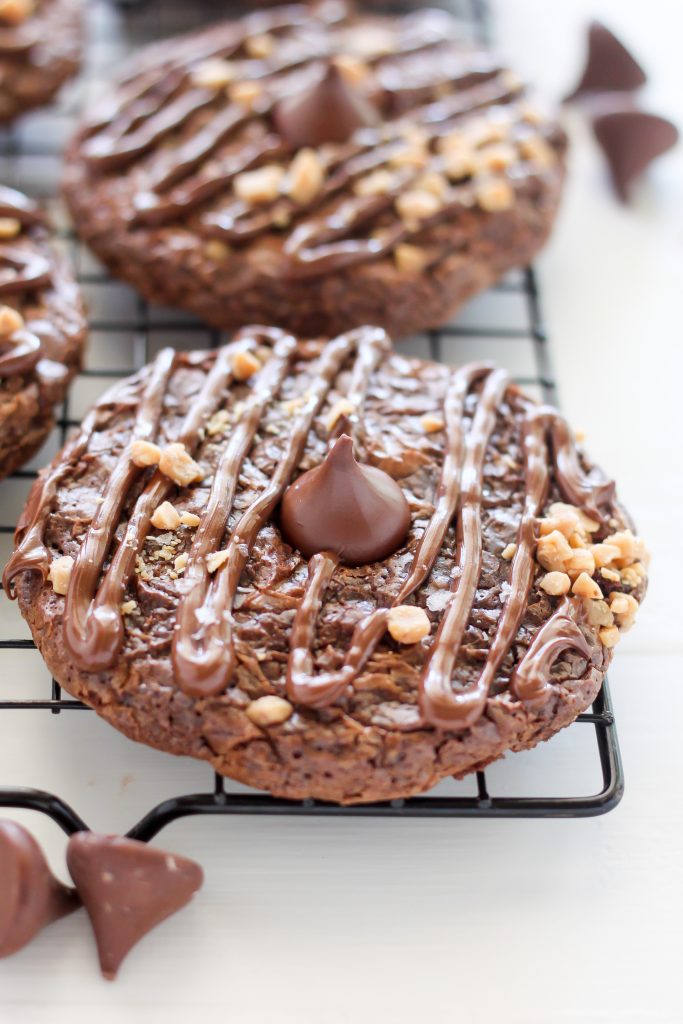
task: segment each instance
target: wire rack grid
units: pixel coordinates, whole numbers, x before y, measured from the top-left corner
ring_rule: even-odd
[[[149,305],[125,286],[112,280],[75,238],[58,200],[60,155],[86,92],[107,78],[109,68],[137,44],[203,23],[218,12],[212,0],[188,6],[183,0],[132,0],[118,5],[111,0],[96,0],[90,5],[91,41],[83,74],[53,110],[29,116],[17,128],[0,133],[0,181],[23,188],[46,202],[60,230],[60,240],[70,254],[90,308],[91,341],[85,364],[63,406],[53,434],[36,460],[2,484],[0,534],[2,561],[9,555],[14,523],[35,473],[61,446],[90,403],[114,379],[125,376],[147,363],[161,346],[170,342],[186,348],[215,347],[222,336],[186,314]],[[475,773],[464,793],[462,784],[442,784],[428,795],[345,808],[311,800],[291,802],[232,785],[216,773],[204,791],[175,796],[154,805],[126,834],[147,841],[175,819],[198,814],[338,815],[404,817],[574,817],[606,813],[619,803],[623,790],[623,775],[610,696],[606,682],[589,713],[582,714],[567,732],[582,735],[577,753],[568,753],[569,780],[561,793],[538,794],[535,783],[515,793],[508,769],[522,754],[505,761],[506,777],[489,769]],[[456,322],[398,345],[403,352],[455,364],[471,358],[494,358],[512,371],[517,382],[541,399],[555,403],[557,396],[534,271],[530,268],[511,275],[471,304]],[[59,684],[46,673],[40,696],[26,696],[24,670],[16,671],[8,659],[36,650],[32,638],[18,635],[17,618],[5,625],[0,615],[0,707],[6,729],[10,712],[30,711],[52,715],[88,710],[82,703],[63,695]],[[89,827],[65,800],[43,789],[0,785],[0,805],[45,813],[68,834]],[[486,39],[488,23],[484,0],[460,0],[450,3],[475,38]],[[589,761],[597,785],[584,793],[579,780],[571,777]]]

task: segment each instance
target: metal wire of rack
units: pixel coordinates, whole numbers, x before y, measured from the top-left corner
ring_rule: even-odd
[[[147,841],[173,821],[192,815],[239,814],[411,817],[571,817],[601,814],[615,808],[623,793],[623,774],[609,689],[606,681],[589,712],[580,715],[570,729],[593,730],[592,757],[597,760],[601,784],[596,793],[557,796],[499,795],[491,791],[486,771],[476,772],[476,792],[472,795],[426,795],[380,803],[340,807],[313,800],[289,801],[254,792],[228,792],[226,780],[213,772],[213,783],[205,791],[175,796],[156,805],[128,830],[128,836]],[[127,375],[147,363],[169,332],[183,347],[216,347],[222,335],[187,315],[155,308],[112,279],[79,244],[56,206],[61,238],[73,259],[82,288],[91,298],[91,344],[100,358],[85,365],[62,408],[48,450],[62,445],[81,417],[72,411],[73,395],[80,383],[95,394],[114,379]],[[542,321],[537,280],[532,268],[505,278],[479,301],[480,313],[477,323],[466,317],[409,343],[406,351],[446,362],[461,362],[468,345],[492,346],[498,361],[510,366],[515,360],[505,358],[513,345],[517,350],[515,380],[547,402],[557,403],[557,387],[552,370],[547,335]],[[0,132],[0,181],[25,187],[27,161],[35,161],[40,170],[32,191],[51,200],[59,190],[55,173],[42,174],[45,161],[58,165],[64,130],[38,135],[22,128]],[[64,694],[54,678],[43,697],[4,696],[8,681],[2,667],[3,652],[36,650],[31,638],[12,636],[0,640],[0,712],[29,711],[56,714],[90,709]],[[61,797],[42,790],[0,785],[0,806],[37,811],[48,816],[68,834],[88,828],[86,822]],[[119,15],[127,32],[138,42],[187,27],[188,4],[178,4],[183,19],[180,25],[168,16],[174,0],[164,0],[164,26],[155,23],[150,10],[160,0],[138,0]],[[488,25],[485,0],[461,0],[454,6],[478,39],[486,38]],[[79,97],[87,86],[82,82],[50,115],[50,124],[63,130],[79,112]],[[95,33],[114,8],[110,0],[94,0]],[[20,470],[9,479],[26,488],[38,471],[31,467]],[[14,529],[3,508],[0,539],[8,540]],[[96,63],[85,76],[86,83],[106,71],[106,61]],[[207,2],[194,9],[199,24],[207,15]],[[518,311],[515,319],[504,312],[513,304]],[[21,692],[21,679],[11,682]],[[120,350],[127,356],[117,361]]]

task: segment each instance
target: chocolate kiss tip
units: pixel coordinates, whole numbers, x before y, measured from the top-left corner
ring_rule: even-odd
[[[585,95],[602,92],[630,91],[636,89],[647,81],[645,73],[633,56],[613,33],[604,25],[598,21],[593,21],[589,28],[587,57],[582,77],[573,91],[565,97],[565,103]]]
[[[635,109],[626,109],[607,112],[594,118],[593,127],[595,135],[606,157],[613,185],[620,199],[624,202],[628,201],[631,184],[640,176],[655,159],[673,147],[678,142],[679,132],[675,125],[667,119]]]
[[[43,927],[77,909],[80,905],[80,901],[73,890],[65,886],[54,877],[38,844],[26,829],[13,821],[0,821],[0,958],[8,956],[23,948]]]
[[[390,476],[378,468],[359,464],[353,455],[353,440],[347,435],[342,435],[334,444],[322,464],[305,473],[285,492],[281,508],[281,526],[285,539],[308,559],[321,551],[333,551],[346,565],[359,566],[382,560],[399,548],[407,535],[410,525],[410,510],[400,487]]]
[[[342,143],[347,141],[358,128],[376,123],[378,115],[374,108],[351,86],[333,61],[327,61],[322,65],[318,79],[304,91],[285,98],[277,104],[273,115],[276,129],[285,141],[293,147],[317,147],[326,143]]]
[[[186,905],[203,883],[203,872],[200,866],[187,858],[167,853],[132,839],[81,832],[71,836],[67,850],[67,864],[91,921],[98,949],[101,970],[104,977],[113,981],[124,958],[143,936],[165,919]]]

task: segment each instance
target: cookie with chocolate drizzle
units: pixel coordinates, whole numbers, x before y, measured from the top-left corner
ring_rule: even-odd
[[[16,548],[3,574],[6,593],[15,597],[56,680],[130,737],[164,750],[209,760],[219,772],[285,797],[357,802],[405,796],[427,789],[443,777],[474,771],[511,749],[529,748],[571,722],[595,697],[622,631],[630,626],[646,587],[646,553],[615,497],[614,484],[590,463],[558,411],[526,398],[504,371],[484,362],[454,368],[396,355],[384,330],[366,326],[327,341],[303,341],[279,329],[252,326],[218,351],[182,353],[164,349],[149,367],[107,391],[61,454],[36,482],[16,531]]]
[[[76,73],[80,65],[83,36],[83,5],[80,0],[0,0],[0,126],[28,110],[48,103],[66,81]]]
[[[523,82],[486,51],[462,40],[457,23],[443,11],[423,10],[401,17],[351,14],[339,0],[324,0],[316,5],[295,5],[264,11],[150,48],[138,55],[84,120],[68,152],[65,188],[79,233],[111,270],[156,301],[188,308],[212,324],[233,329],[254,322],[276,323],[305,336],[330,335],[367,323],[378,324],[397,337],[445,323],[465,300],[514,266],[526,264],[544,242],[553,221],[563,180],[565,137],[557,124],[529,101]]]
[[[0,186],[0,477],[4,477],[27,461],[43,443],[54,425],[54,405],[65,397],[68,386],[79,365],[87,331],[82,300],[65,257],[52,246],[50,229],[35,203],[17,191]]]

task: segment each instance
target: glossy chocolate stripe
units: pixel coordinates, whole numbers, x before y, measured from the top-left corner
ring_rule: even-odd
[[[0,296],[15,295],[47,286],[52,282],[52,269],[50,260],[37,251],[34,237],[29,236],[27,245],[20,243],[3,245],[0,241]],[[40,337],[29,324],[0,339],[0,378],[14,377],[31,373],[41,359],[44,347]],[[15,190],[0,185],[0,217],[17,220],[23,229],[38,229],[34,234],[43,236],[44,219],[37,205],[27,197]]]
[[[481,505],[483,494],[483,468],[488,443],[495,426],[498,406],[508,386],[509,378],[505,370],[493,370],[485,381],[465,443],[460,485],[461,491],[458,515],[458,555],[452,583],[453,595],[437,632],[428,663],[420,681],[420,706],[425,718],[436,725],[448,728],[452,722],[462,722],[462,704],[468,704],[467,692],[455,693],[452,687],[451,678],[469,618],[481,569],[482,552]]]
[[[431,216],[411,225],[397,218],[383,227],[380,238],[372,237],[359,239],[344,237],[346,226],[327,230],[323,227],[322,236],[333,235],[340,240],[311,244],[303,244],[311,240],[305,236],[312,228],[317,231],[318,225],[302,225],[301,235],[291,237],[291,244],[285,245],[292,260],[287,268],[287,276],[293,280],[302,280],[389,255],[400,242],[412,240],[431,228],[448,221],[475,207],[471,187],[464,185],[452,189],[452,196]],[[451,244],[443,249],[441,259],[459,247],[461,240],[454,238]],[[516,179],[516,185],[521,184],[521,179],[532,180],[534,176],[523,169],[524,165],[520,164],[521,172]],[[385,198],[385,202],[377,204],[376,209],[389,210],[396,196]],[[357,227],[371,220],[373,216],[369,213],[364,215],[352,226]]]
[[[495,369],[494,363],[468,363],[454,372],[446,396],[444,407],[446,430],[446,453],[435,501],[435,507],[421,540],[411,569],[393,604],[401,604],[425,582],[443,545],[446,533],[455,516],[460,495],[462,466],[464,453],[465,436],[463,424],[467,395],[476,382],[490,375]]]
[[[249,139],[238,153],[233,153],[223,162],[217,157],[210,172],[200,173],[165,196],[152,191],[136,196],[135,203],[139,208],[134,221],[141,223],[163,223],[186,216],[207,200],[227,187],[238,173],[251,169],[285,154],[287,150],[279,136],[271,133],[264,127],[258,140]],[[291,216],[302,210],[310,211],[348,185],[352,179],[378,166],[398,148],[395,142],[378,150],[349,144],[346,148],[352,155],[347,164],[341,159],[331,164],[332,172],[316,198],[302,207],[283,194],[254,215],[249,207],[242,203],[233,203],[230,207],[207,212],[201,218],[201,225],[220,227],[220,234],[228,238],[237,215],[246,223],[247,231],[243,228],[234,236],[244,238],[276,226],[274,207],[279,211],[285,210]],[[156,188],[162,187],[157,181]]]
[[[115,169],[129,162],[156,142],[158,138],[145,138],[144,121],[165,123],[174,120],[169,105],[183,97],[177,95],[182,85],[188,82],[192,67],[211,59],[228,59],[236,53],[250,35],[297,28],[311,17],[311,11],[301,7],[288,9],[290,14],[276,13],[244,19],[244,23],[217,28],[215,35],[203,42],[195,39],[192,66],[188,65],[186,55],[181,45],[177,58],[155,63],[153,53],[148,62],[124,81],[124,98],[119,97],[115,105],[107,101],[90,116],[85,131],[91,142],[84,149],[87,159],[104,170]],[[259,80],[267,77],[281,69],[272,68],[255,77]],[[131,145],[130,136],[137,129],[138,139]],[[242,117],[252,116],[242,108]],[[287,70],[290,64],[282,64],[282,70]],[[324,55],[316,51],[314,59]]]
[[[278,136],[266,135],[259,143],[249,144],[242,148],[239,153],[233,154],[223,163],[218,162],[220,170],[213,168],[211,173],[181,185],[167,195],[161,197],[153,191],[137,194],[135,198],[135,212],[132,219],[133,224],[161,224],[180,219],[200,205],[217,194],[233,180],[236,175],[261,164],[268,158],[274,158],[282,154],[282,145]],[[240,214],[246,207],[239,205]]]
[[[290,653],[288,662],[287,691],[289,696],[298,703],[311,707],[324,707],[339,697],[352,682],[362,669],[386,630],[387,609],[377,609],[365,618],[355,629],[342,667],[335,671],[316,673],[314,668],[313,649],[316,624],[326,589],[338,564],[335,556],[327,552],[313,556],[309,564],[309,576],[302,600],[296,614],[290,639]]]
[[[594,467],[587,473],[581,466],[578,452],[574,442],[572,433],[566,420],[550,407],[546,411],[551,427],[551,434],[553,453],[559,487],[566,501],[581,508],[598,522],[605,523],[606,511],[614,504],[615,482],[607,478],[598,467]]]
[[[82,129],[85,138],[98,136],[110,146],[114,146],[129,132],[141,126],[146,119],[158,113],[167,102],[178,94],[187,78],[187,72],[179,67],[167,71],[161,78],[144,75],[139,76],[128,86],[122,84],[122,94],[116,95],[108,93],[89,111]],[[101,143],[99,148],[104,152],[105,146]]]
[[[15,533],[15,548],[3,571],[3,589],[12,600],[15,596],[11,585],[18,573],[25,571],[38,571],[45,580],[49,568],[50,556],[44,543],[44,532],[48,514],[54,501],[58,487],[73,463],[77,461],[85,451],[98,422],[99,409],[93,409],[84,420],[80,431],[65,447],[56,466],[51,468],[44,477],[39,477],[32,487],[27,505],[17,525]]]
[[[173,165],[160,176],[150,182],[150,190],[162,192],[184,178],[205,160],[209,158],[218,147],[222,143],[231,135],[238,126],[242,125],[250,118],[243,108],[233,105],[219,112],[209,124],[175,151]]]
[[[411,232],[398,220],[387,233],[394,241],[378,245],[374,238],[348,240],[348,235],[359,226],[390,208],[399,195],[430,168],[422,168],[410,173],[398,174],[395,186],[384,195],[365,199],[349,198],[322,219],[302,222],[288,238],[283,251],[293,260],[292,276],[324,273],[331,265],[337,266],[380,257],[390,252],[398,241],[430,226],[428,221]],[[380,166],[407,143],[399,132],[387,140],[382,137],[387,130],[370,129],[361,129],[347,147],[348,156],[336,166],[316,197],[302,206],[283,196],[255,212],[240,202],[228,208],[210,211],[202,216],[201,222],[209,228],[218,229],[226,241],[244,241],[278,227],[278,216],[284,208],[291,218],[300,219],[302,214],[309,214],[336,194],[346,190],[361,176]],[[435,104],[412,112],[416,122],[426,124],[429,119],[440,127],[433,139],[453,128],[459,120],[502,96],[512,97],[508,88],[476,96],[470,104],[459,98],[454,109],[438,106],[443,119],[436,121]],[[189,214],[206,197],[190,193],[183,205],[168,209],[161,198],[155,205],[165,221],[174,211],[179,216]],[[462,209],[461,197],[469,196],[471,190],[456,189],[457,197],[443,207],[439,219],[443,220]],[[521,160],[516,168],[518,180],[530,175]],[[343,238],[341,245],[330,247],[329,238]],[[232,174],[221,178],[221,186],[229,184]],[[433,170],[440,170],[437,159],[432,156]],[[313,238],[319,239],[319,246],[310,244]]]
[[[470,185],[453,186],[448,197],[436,213],[413,225],[396,218],[383,228],[381,237],[354,238],[349,236],[391,210],[396,199],[428,170],[440,171],[439,160],[433,159],[431,168],[401,175],[390,191],[379,196],[346,198],[323,218],[308,220],[298,224],[285,242],[283,250],[290,260],[287,272],[292,279],[303,279],[382,257],[391,253],[399,242],[412,239],[428,229],[456,217],[475,203],[473,191]],[[278,215],[284,208],[291,217],[310,211],[337,191],[341,191],[357,174],[349,174],[347,181],[329,181],[316,201],[304,209],[282,197],[265,209],[254,212],[241,201],[233,202],[229,207],[205,213],[199,222],[207,228],[207,232],[231,242],[244,242],[277,227]],[[514,166],[515,184],[519,187],[537,176],[532,165],[520,160]]]
[[[534,554],[536,544],[535,531],[536,520],[543,508],[547,495],[549,483],[548,452],[546,442],[546,417],[535,408],[529,408],[523,424],[523,444],[525,460],[525,490],[524,505],[516,539],[516,550],[512,562],[509,595],[505,601],[483,669],[475,685],[455,694],[456,701],[447,713],[447,720],[443,720],[443,707],[438,707],[442,719],[437,723],[449,728],[463,728],[477,720],[483,712],[491,685],[518,631],[525,612],[536,569]]]
[[[392,352],[391,340],[382,328],[365,327],[361,329],[363,334],[357,346],[356,356],[346,396],[347,401],[353,406],[354,411],[340,417],[330,431],[330,443],[343,433],[349,433],[353,439],[357,450],[364,448],[365,436],[363,414],[364,406],[371,377],[377,368],[382,357],[388,357]],[[352,333],[357,337],[357,332]]]
[[[115,146],[112,137],[105,132],[100,135],[92,137],[84,147],[84,152],[87,160],[94,167],[100,167],[109,170],[115,170],[148,151],[152,147],[160,144],[168,134],[176,130],[198,111],[210,106],[215,102],[215,93],[208,89],[194,88],[186,93],[182,93],[145,122],[141,127],[123,136]]]
[[[86,628],[82,635],[75,660],[83,667],[101,670],[110,666],[115,660],[124,639],[124,629],[121,607],[126,587],[134,572],[136,559],[148,534],[152,515],[162,502],[166,500],[176,486],[170,478],[157,471],[138,498],[131,513],[122,539],[86,613]],[[240,336],[239,340],[220,349],[199,393],[193,400],[183,422],[177,439],[192,455],[196,451],[202,426],[220,404],[232,379],[232,358],[236,351],[254,348],[256,343]]]
[[[40,338],[31,332],[23,328],[16,331],[7,338],[0,339],[0,377],[24,375],[34,369],[41,357],[42,345]]]
[[[232,629],[232,606],[239,581],[259,532],[270,517],[301,460],[313,420],[319,411],[329,390],[347,358],[367,346],[380,352],[385,350],[386,334],[373,328],[359,328],[328,343],[318,363],[314,379],[306,393],[301,411],[294,418],[285,450],[264,490],[241,517],[232,532],[227,548],[227,559],[209,582],[204,556],[220,544],[233,500],[235,483],[240,466],[248,451],[265,406],[274,396],[273,392],[254,399],[253,421],[248,410],[226,451],[212,489],[223,491],[226,482],[230,491],[223,501],[223,514],[200,528],[188,564],[193,586],[180,605],[173,649],[173,662],[177,681],[183,690],[193,696],[207,696],[221,691],[229,682],[234,670],[235,660]]]
[[[0,185],[0,217],[16,218],[25,226],[45,226],[45,219],[37,204],[22,193],[9,187]]]
[[[276,343],[272,357],[254,379],[250,396],[223,452],[214,476],[206,508],[189,554],[184,576],[187,592],[180,602],[177,613],[177,627],[173,644],[172,657],[176,680],[185,692],[197,696],[215,692],[223,687],[224,650],[228,641],[224,637],[225,624],[214,596],[216,582],[209,579],[206,557],[219,548],[227,528],[241,467],[253,443],[265,410],[277,394],[287,374],[297,347],[295,338],[284,334]]]
[[[66,445],[52,466],[36,480],[30,492],[28,502],[17,524],[14,537],[16,546],[3,572],[3,588],[10,598],[15,597],[11,585],[18,573],[25,571],[38,571],[45,580],[50,560],[50,555],[44,543],[44,533],[48,516],[52,508],[59,486],[87,450],[93,434],[100,428],[102,416],[121,403],[132,400],[131,388],[135,386],[137,378],[113,385],[83,419],[80,429]]]
[[[49,260],[33,249],[23,248],[19,246],[0,248],[0,296],[43,287],[49,284],[51,280],[51,269]]]
[[[137,211],[135,218],[136,223],[162,223],[185,216],[228,185],[237,173],[258,165],[259,161],[284,155],[289,150],[278,136],[269,136],[264,128],[269,145],[264,147],[262,153],[230,158],[234,166],[200,182],[194,187],[190,186],[169,196],[158,195],[192,172],[220,146],[236,128],[252,119],[253,115],[241,108],[230,107],[216,114],[215,118],[192,139],[176,151],[173,165],[151,180],[145,193],[136,200]],[[314,209],[330,197],[348,187],[353,180],[380,165],[406,142],[397,134],[388,144],[382,144],[382,132],[372,131],[361,133],[363,142],[349,145],[350,157],[338,165],[317,196],[303,207],[281,196],[277,203],[278,211],[285,207],[291,215]],[[265,219],[261,212],[253,218],[257,224],[256,231],[250,224],[235,233],[235,237],[244,238],[278,225],[276,218]],[[206,224],[222,225],[225,219],[220,211],[212,212],[203,219]],[[465,104],[460,104],[456,117],[461,117],[470,112]],[[272,103],[259,112],[266,113],[272,108]],[[226,238],[231,230],[229,226],[225,228]]]
[[[154,440],[168,382],[176,357],[173,349],[168,348],[160,352],[150,370],[149,377],[135,420],[128,445],[114,467],[103,494],[103,499],[96,512],[73,565],[66,600],[64,620],[64,641],[69,652],[75,659],[81,659],[83,650],[88,650],[89,611],[101,573],[130,490],[143,471],[131,461],[130,446],[134,440]]]
[[[591,657],[591,649],[578,623],[580,615],[578,600],[563,598],[553,615],[542,625],[512,676],[510,686],[512,693],[520,699],[531,704],[541,703],[553,693],[553,685],[550,673],[553,664],[561,652],[570,648],[574,650],[590,663]]]

